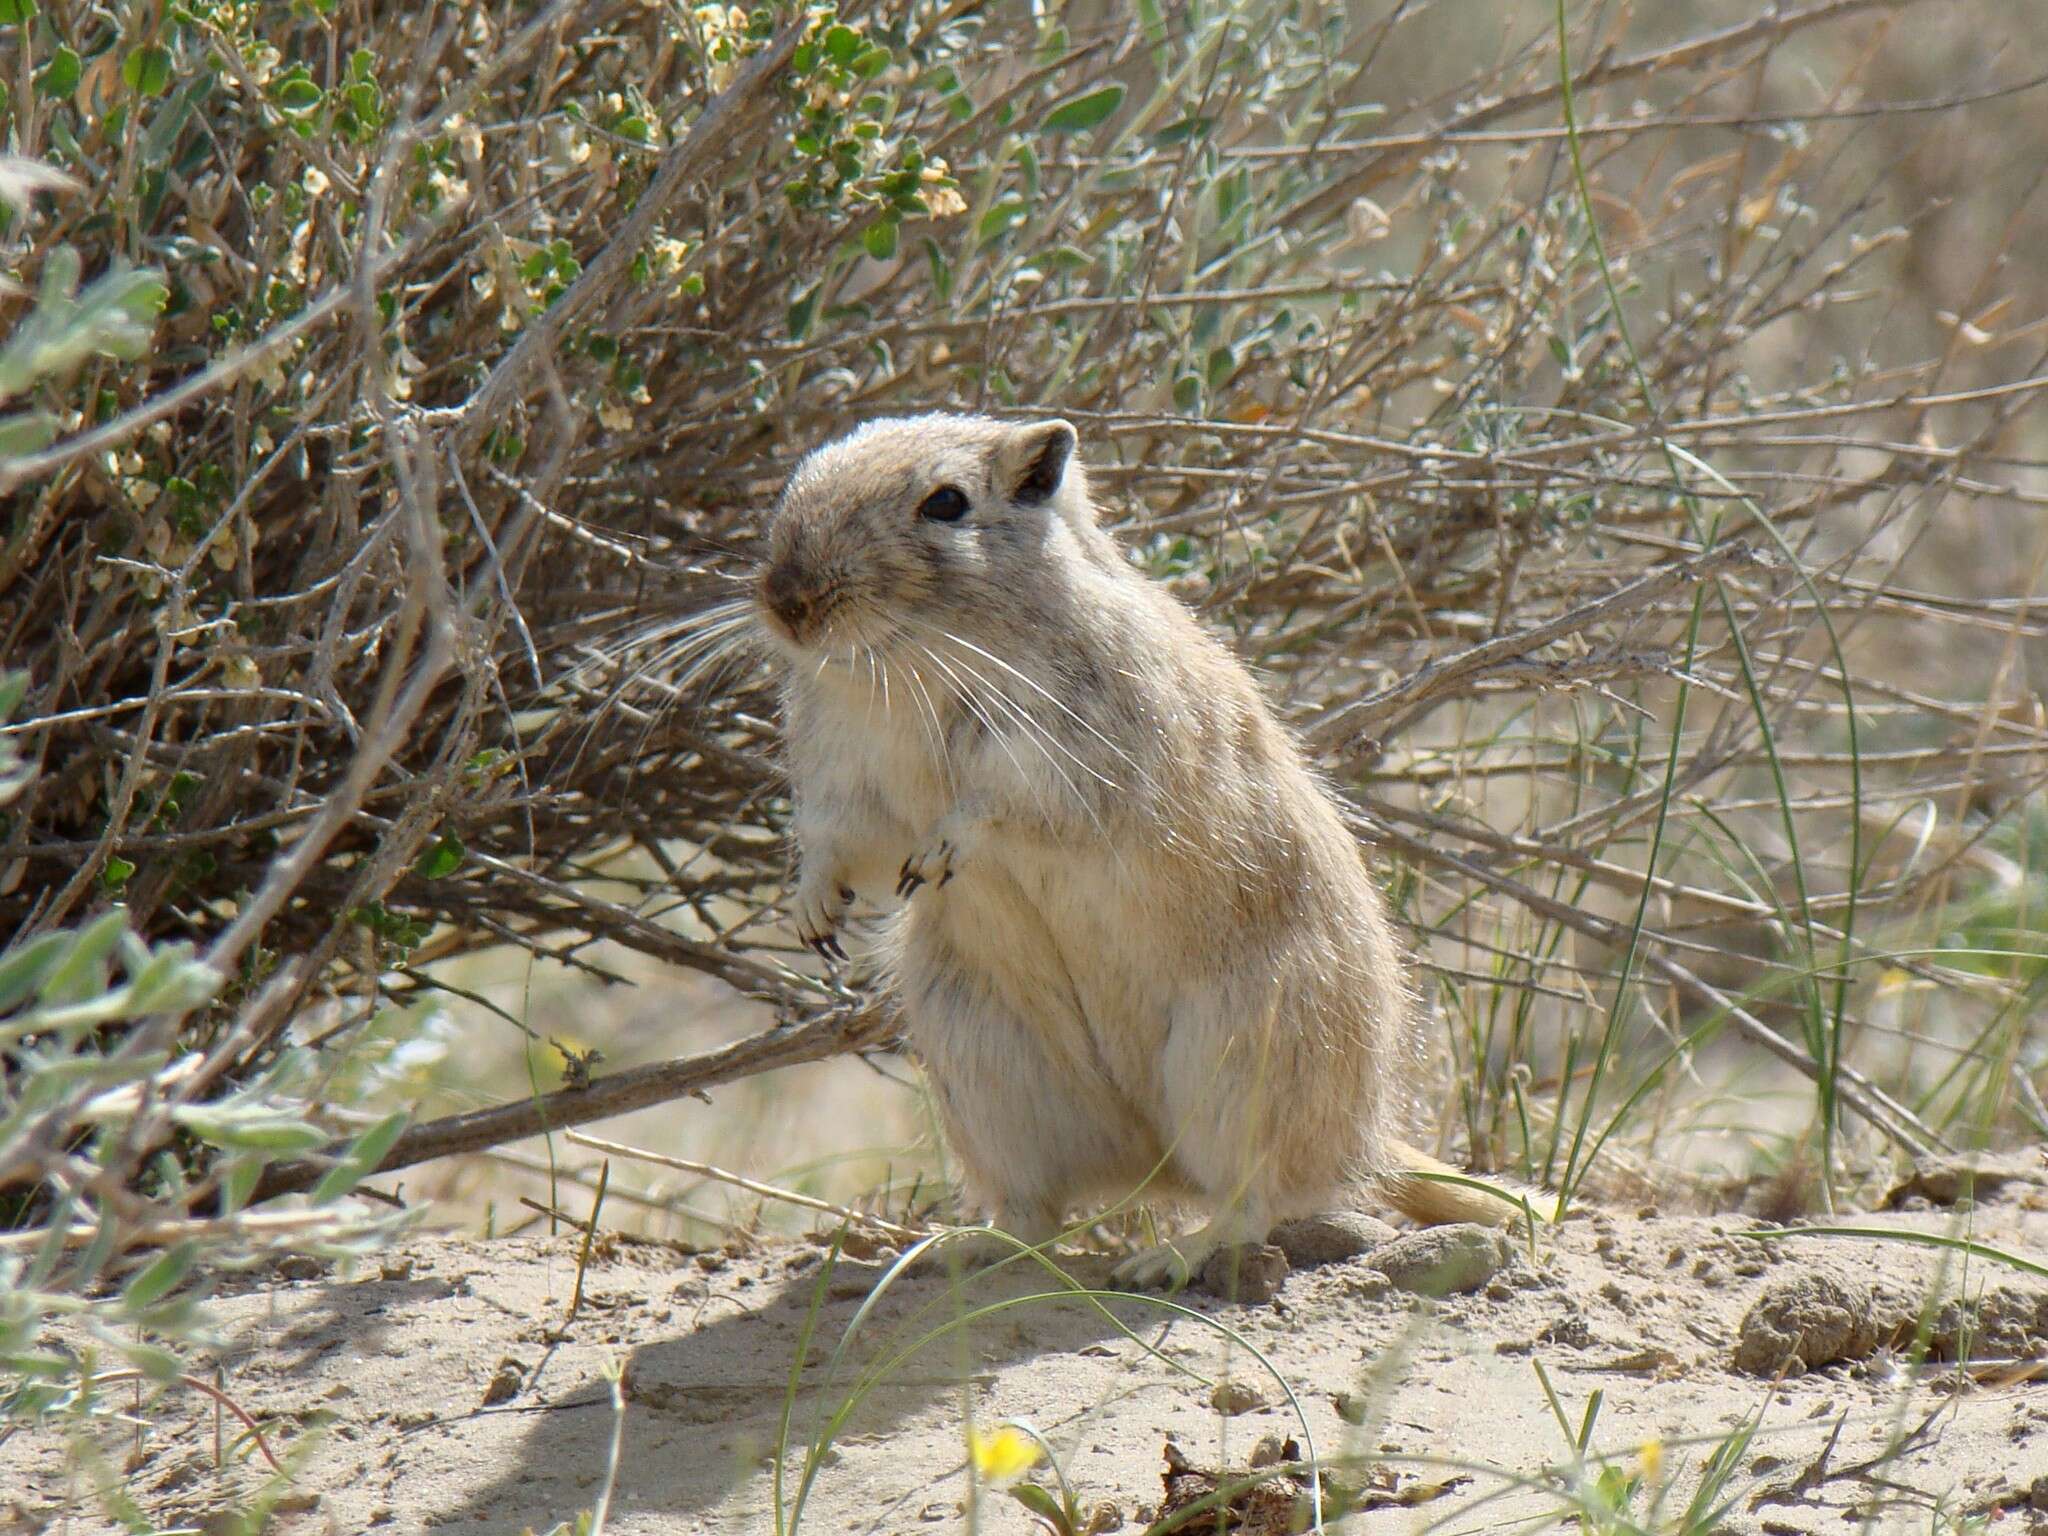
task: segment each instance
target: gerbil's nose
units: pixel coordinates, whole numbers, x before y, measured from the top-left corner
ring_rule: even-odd
[[[816,593],[791,564],[779,562],[767,569],[761,583],[760,594],[763,604],[791,633],[800,635],[816,606]]]

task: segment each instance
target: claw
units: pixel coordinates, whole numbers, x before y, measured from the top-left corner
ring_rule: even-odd
[[[956,872],[953,865],[954,844],[949,840],[941,838],[935,848],[912,854],[902,865],[897,886],[897,894],[906,900],[923,885],[932,884],[934,889],[943,888]],[[935,866],[937,870],[936,879],[922,872]]]

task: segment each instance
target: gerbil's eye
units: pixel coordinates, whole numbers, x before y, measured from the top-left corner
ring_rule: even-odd
[[[955,486],[941,486],[926,497],[919,507],[919,514],[926,519],[946,523],[958,522],[969,509],[970,504],[966,495]]]

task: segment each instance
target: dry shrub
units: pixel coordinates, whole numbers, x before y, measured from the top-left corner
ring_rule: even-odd
[[[859,995],[805,967],[777,917],[786,859],[771,695],[754,673],[696,666],[690,618],[729,594],[793,457],[863,415],[946,404],[1073,419],[1131,556],[1230,631],[1357,809],[1441,988],[1460,1128],[1476,1156],[1567,1183],[1696,1115],[1671,1097],[1719,1030],[1808,1074],[1822,1139],[1871,1124],[1907,1150],[2042,1124],[2031,790],[2045,727],[2025,680],[2040,560],[2041,223],[2016,150],[1938,211],[1895,145],[2039,119],[2041,45],[2024,0],[1969,8],[2015,43],[1990,73],[1915,55],[1919,7],[1827,0],[1705,21],[1686,4],[1573,8],[1565,67],[1546,18],[1479,7],[1107,6],[872,5],[841,19],[647,3],[437,9],[355,0],[275,8],[184,0],[153,26],[71,0],[0,0],[15,152],[66,168],[87,190],[39,192],[6,233],[14,326],[64,306],[66,249],[92,278],[154,268],[168,297],[146,354],[61,360],[25,392],[1,462],[0,655],[32,677],[18,740],[41,771],[7,821],[0,927],[45,932],[118,901],[145,935],[193,939],[230,981],[181,1031],[220,1092],[271,1067],[291,1040],[336,1052],[463,951],[507,943],[600,974],[599,939],[703,971],[833,1033],[817,1050],[874,1036]],[[2001,561],[1961,572],[1937,557],[1996,518]]]

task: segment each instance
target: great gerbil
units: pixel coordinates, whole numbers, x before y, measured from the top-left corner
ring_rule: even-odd
[[[1274,1222],[1329,1208],[1366,1184],[1418,1219],[1502,1222],[1513,1210],[1485,1193],[1413,1175],[1447,1170],[1393,1137],[1419,1082],[1416,1009],[1384,902],[1330,795],[1266,705],[1248,671],[1100,529],[1070,424],[938,414],[873,421],[806,456],[783,489],[753,600],[758,623],[780,659],[799,868],[794,911],[802,940],[826,953],[855,893],[905,899],[885,928],[883,959],[974,1203],[1028,1243],[1052,1237],[1069,1209],[1130,1196],[1200,1205],[1211,1219],[1197,1234],[1140,1254],[1117,1270],[1125,1284],[1184,1277],[1220,1245],[1264,1241]]]

